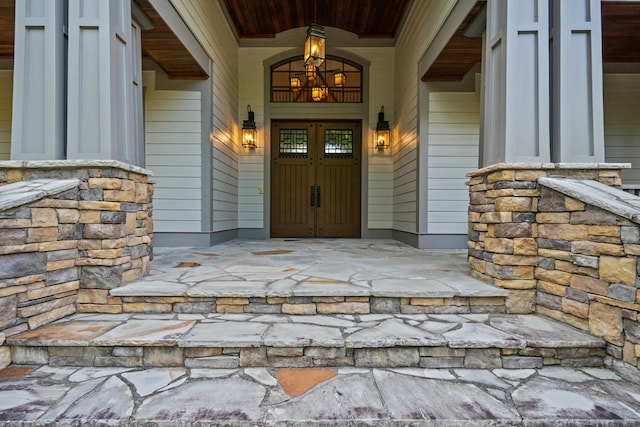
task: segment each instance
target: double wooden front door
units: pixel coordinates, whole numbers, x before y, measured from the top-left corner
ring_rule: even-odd
[[[361,147],[361,122],[330,121],[273,121],[271,133],[271,237],[360,237],[361,169],[360,165]]]

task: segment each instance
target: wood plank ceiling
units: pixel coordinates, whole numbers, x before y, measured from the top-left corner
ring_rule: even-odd
[[[271,38],[280,32],[299,27],[308,27],[312,22],[323,26],[339,28],[356,34],[361,38],[394,38],[411,0],[250,0],[224,0],[227,10],[240,38]]]
[[[310,0],[222,0],[240,38],[272,38],[279,32],[298,27],[306,27],[313,21],[321,25],[340,28],[354,33],[363,38],[395,38],[411,0],[316,0],[317,4]],[[603,60],[607,63],[640,63],[640,2],[616,1],[602,2],[603,48]],[[143,33],[142,43],[145,56],[153,59],[173,78],[206,79],[206,74],[196,63],[179,41],[146,0],[135,0],[153,21],[154,29]],[[423,79],[427,81],[459,81],[481,58],[481,38],[464,37],[464,32],[485,1],[481,0],[457,31]],[[0,59],[12,59],[14,54],[14,28],[15,0],[0,0]]]
[[[14,54],[14,29],[15,24],[14,0],[0,0],[0,59],[12,59]]]
[[[148,0],[136,0],[136,2],[153,23],[153,29],[142,32],[142,47],[143,55],[154,60],[167,74],[172,79],[195,79],[200,80],[208,78],[208,70],[203,70],[197,62],[152,6]]]

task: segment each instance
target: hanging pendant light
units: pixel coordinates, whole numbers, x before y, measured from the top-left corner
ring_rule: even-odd
[[[310,81],[314,81],[316,77],[317,70],[316,66],[312,64],[307,64],[309,65],[305,65],[305,72],[306,78]]]
[[[321,66],[325,59],[325,43],[326,39],[325,34],[324,27],[312,23],[308,28],[304,51],[304,61],[305,65],[313,65],[317,67]]]
[[[297,77],[294,77],[290,78],[290,90],[293,92],[299,92],[302,86],[301,79]]]
[[[344,87],[344,86],[346,83],[346,75],[342,72],[338,72],[334,74],[334,85],[337,87]]]
[[[326,99],[328,95],[328,89],[325,85],[321,87],[313,87],[312,90],[312,99],[317,102]]]
[[[324,27],[311,22],[311,25],[308,27],[304,50],[304,65],[313,65],[316,67],[320,67],[325,60],[325,45],[326,39]],[[314,22],[316,21],[317,5],[314,0]]]

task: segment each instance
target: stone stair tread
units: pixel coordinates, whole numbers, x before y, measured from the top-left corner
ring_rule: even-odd
[[[482,314],[458,315],[338,315],[312,316],[248,314],[211,314],[206,316],[171,314],[152,315],[133,313],[129,315],[79,314],[43,327],[6,338],[7,344],[15,346],[92,346],[96,347],[115,346],[224,347],[327,347],[360,348],[403,347],[498,348],[522,349],[526,347],[565,348],[603,348],[604,341],[587,333],[539,315]]]
[[[181,297],[204,298],[232,298],[237,297],[248,298],[285,297],[343,297],[348,296],[432,298],[479,297],[506,297],[509,291],[488,284],[468,276],[453,273],[438,279],[388,279],[370,280],[371,284],[323,281],[298,281],[290,279],[267,281],[249,280],[245,281],[229,280],[207,280],[196,283],[189,283],[157,279],[143,279],[134,281],[110,291],[110,296],[125,297]]]

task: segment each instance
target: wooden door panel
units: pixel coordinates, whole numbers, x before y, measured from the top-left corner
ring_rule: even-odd
[[[360,237],[360,189],[361,183],[360,174],[361,130],[360,123],[350,122],[320,122],[274,121],[272,125],[271,210],[271,237]]]
[[[347,122],[327,122],[318,125],[318,158],[317,181],[322,195],[321,204],[317,210],[317,235],[327,237],[360,237],[360,181],[361,128],[359,123]]]
[[[359,180],[354,179],[353,167],[349,165],[324,165],[320,168],[318,182],[321,194],[320,205],[317,211],[317,236],[332,237],[360,237],[360,207]]]
[[[295,122],[273,122],[272,128],[271,215],[271,237],[313,237],[315,233],[315,211],[310,202],[310,190],[315,181],[314,153],[311,145],[315,130],[315,126],[311,123]]]
[[[304,164],[294,164],[280,165],[272,176],[272,189],[273,193],[272,210],[272,234],[276,237],[301,237],[314,235],[314,211],[310,204],[310,191],[312,184],[309,168],[309,164],[305,162]]]

